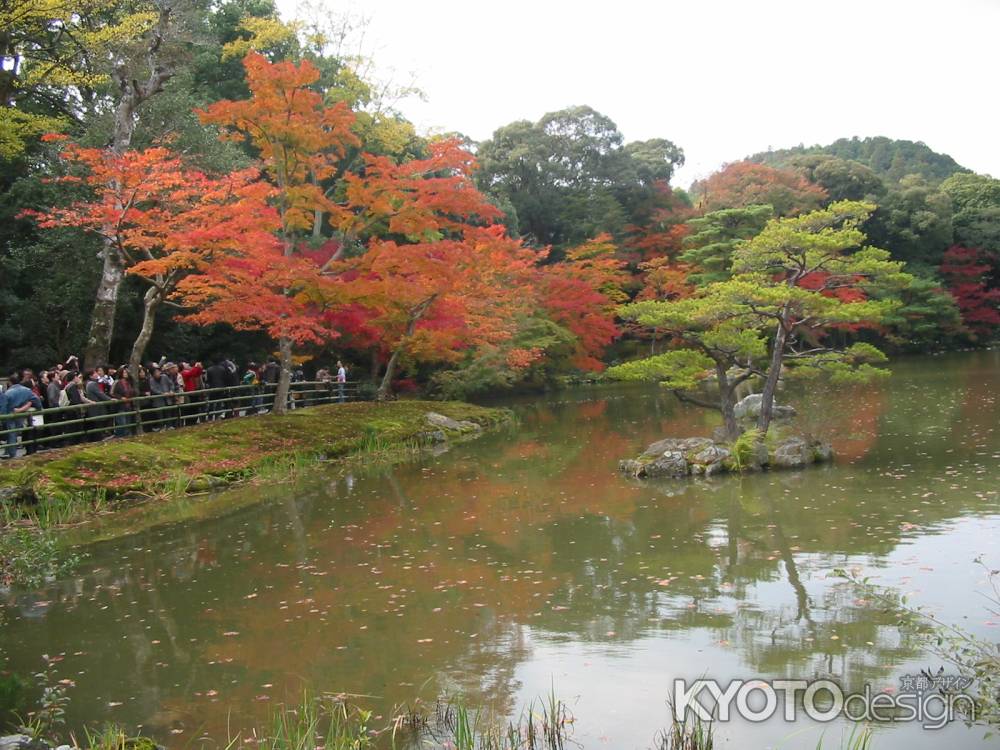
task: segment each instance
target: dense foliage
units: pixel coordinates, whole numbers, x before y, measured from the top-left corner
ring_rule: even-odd
[[[621,315],[674,335],[679,345],[666,353],[612,367],[611,376],[626,380],[659,380],[683,399],[701,404],[700,397],[693,393],[706,379],[713,379],[717,402],[705,404],[721,411],[728,438],[735,439],[740,433],[734,412],[736,387],[755,375],[763,380],[763,402],[757,427],[762,435],[768,431],[775,389],[782,373],[806,377],[828,374],[834,381],[866,380],[881,374],[875,365],[885,359],[884,354],[867,342],[845,343],[832,334],[839,330],[856,330],[881,324],[900,304],[896,294],[910,285],[911,277],[902,272],[903,262],[893,261],[887,251],[869,246],[859,227],[875,208],[873,204],[844,201],[795,218],[772,219],[756,236],[740,245],[731,258],[729,278],[704,284],[693,296],[676,300],[649,300],[625,306]]]
[[[827,146],[798,147],[760,153],[749,158],[753,161],[778,166],[790,166],[800,157],[820,155],[858,163],[867,167],[888,183],[893,184],[910,175],[918,175],[929,181],[938,183],[954,174],[969,172],[948,155],[935,152],[923,143],[904,140],[894,140],[884,137],[840,138]]]
[[[319,14],[289,23],[279,18],[272,1],[92,0],[69,11],[57,3],[28,0],[2,9],[0,44],[0,263],[0,364],[41,368],[81,353],[90,365],[171,355],[206,360],[281,357],[285,380],[294,363],[344,360],[388,394],[399,377],[454,397],[520,385],[543,386],[562,376],[597,370],[647,349],[661,359],[616,372],[657,373],[688,397],[707,372],[738,367],[763,378],[787,357],[805,374],[804,346],[821,353],[822,370],[862,372],[884,352],[988,342],[1000,323],[1000,180],[973,173],[921,143],[866,137],[763,153],[727,165],[685,191],[669,186],[684,152],[666,137],[628,143],[611,118],[583,105],[504,125],[483,143],[420,136],[396,108],[406,90],[369,79],[370,61],[342,54],[348,23]],[[845,240],[837,247],[813,245],[831,235]],[[823,264],[794,267],[795,253]]]

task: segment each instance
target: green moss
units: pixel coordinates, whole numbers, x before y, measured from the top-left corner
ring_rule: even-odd
[[[386,403],[360,402],[312,407],[281,416],[267,415],[231,420],[47,452],[0,466],[0,486],[13,486],[32,491],[39,501],[35,506],[5,504],[0,524],[27,519],[44,526],[78,520],[113,503],[146,498],[166,499],[257,476],[272,477],[319,460],[343,459],[353,455],[417,449],[432,429],[425,419],[426,412],[435,411],[457,420],[469,420],[488,428],[513,421],[509,411],[456,402],[405,401]],[[52,515],[51,509],[74,509]]]

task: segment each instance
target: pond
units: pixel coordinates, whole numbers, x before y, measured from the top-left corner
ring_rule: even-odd
[[[585,747],[646,748],[669,721],[666,701],[674,678],[833,678],[850,690],[891,687],[935,661],[896,627],[894,617],[833,573],[848,568],[911,597],[912,602],[994,641],[1000,631],[977,594],[986,578],[974,557],[1000,563],[1000,353],[990,351],[906,360],[894,364],[892,378],[873,386],[804,392],[789,397],[812,427],[822,425],[838,452],[835,465],[798,472],[640,484],[617,474],[617,462],[662,437],[710,434],[717,418],[651,387],[594,387],[508,401],[521,417],[519,427],[408,464],[325,474],[271,488],[238,487],[239,505],[215,517],[171,523],[88,548],[88,557],[73,576],[36,591],[12,591],[1,598],[0,669],[34,672],[44,654],[59,655],[58,677],[72,680],[69,725],[114,720],[142,729],[171,747],[187,747],[258,722],[279,702],[298,700],[304,689],[352,693],[388,717],[394,704],[461,692],[471,704],[514,713],[529,700],[555,691],[576,715],[573,739]],[[722,747],[815,747],[823,732],[835,747],[843,726],[775,721],[720,724]],[[877,730],[875,750],[985,747],[981,732],[956,724],[936,732],[909,723]]]

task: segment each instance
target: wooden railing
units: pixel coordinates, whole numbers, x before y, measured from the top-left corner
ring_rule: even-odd
[[[156,395],[152,395],[29,411],[17,414],[0,414],[0,451],[9,458],[28,453],[84,442],[94,442],[115,437],[126,437],[146,432],[187,427],[197,423],[248,416],[270,412],[274,404],[276,384],[246,385]],[[293,382],[290,386],[288,408],[294,409],[323,404],[359,400],[358,382],[341,383],[322,381]]]

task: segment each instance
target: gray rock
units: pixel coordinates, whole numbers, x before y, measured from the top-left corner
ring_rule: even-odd
[[[832,460],[832,450],[829,445],[810,436],[790,435],[778,439],[775,449],[769,452],[767,443],[762,441],[752,445],[750,457],[745,457],[742,465],[736,466],[730,445],[708,438],[669,438],[655,442],[647,447],[646,451],[635,459],[623,460],[619,463],[620,471],[629,476],[639,478],[679,478],[689,476],[703,476],[708,477],[725,472],[748,471],[759,471],[766,467],[774,469],[801,468],[814,463]]]
[[[647,478],[664,477],[678,478],[687,476],[690,472],[688,463],[683,453],[679,451],[666,451],[660,456],[644,464],[642,471],[638,476]]]
[[[12,504],[33,505],[38,503],[38,499],[32,487],[23,486],[9,486],[0,488],[0,502]]]
[[[619,471],[623,474],[633,477],[639,477],[644,464],[644,463],[634,459],[624,459],[619,462]]]
[[[831,445],[823,441],[816,440],[811,444],[816,462],[825,463],[833,460],[833,451]]]
[[[709,477],[727,471],[726,465],[721,461],[705,465],[703,469],[704,476]]]
[[[13,734],[0,737],[0,750],[49,750],[49,746],[44,742],[40,740],[35,740],[25,734]]]
[[[668,452],[676,452],[687,453],[701,450],[714,444],[711,438],[697,437],[691,438],[667,438],[650,444],[642,454],[643,457],[658,457]]]
[[[813,463],[815,459],[813,449],[804,438],[796,436],[783,439],[774,449],[769,458],[769,464],[775,468],[799,468]]]
[[[737,419],[753,418],[759,416],[762,399],[762,394],[752,394],[738,401],[734,407],[734,414]]]
[[[692,462],[699,464],[706,465],[718,463],[723,461],[730,457],[731,451],[724,447],[712,444],[703,448],[691,457]]]
[[[753,454],[751,458],[751,462],[754,468],[757,469],[768,464],[769,462],[769,454],[767,445],[763,442],[757,442],[753,448]]]
[[[622,473],[635,478],[648,478],[669,477],[676,478],[688,476],[690,472],[690,467],[683,453],[679,451],[666,451],[656,456],[649,456],[644,454],[637,459],[622,460],[619,464],[619,468]]]
[[[734,414],[737,419],[755,419],[760,416],[762,400],[762,394],[751,394],[740,400],[734,407]],[[797,414],[793,406],[780,405],[775,402],[772,405],[772,417],[776,419],[784,419],[793,417]]]
[[[691,463],[691,473],[695,475],[702,475],[709,477],[727,470],[724,462],[731,456],[731,451],[723,446],[711,444],[689,456]]]
[[[427,422],[433,426],[442,429],[465,433],[478,432],[482,430],[481,426],[474,422],[464,420],[458,421],[444,415],[433,412],[428,412],[425,416]]]

